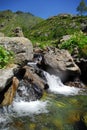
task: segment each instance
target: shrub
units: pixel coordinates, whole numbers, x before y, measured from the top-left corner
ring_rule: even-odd
[[[77,47],[79,52],[78,55],[80,57],[82,57],[87,58],[87,36],[85,35],[81,32],[77,33],[74,33],[70,39],[64,42],[59,46],[61,50],[62,49],[66,49],[70,51],[69,52],[72,54],[74,52],[74,48]]]
[[[0,46],[0,69],[5,67],[5,66],[9,64],[13,61],[14,57],[13,59],[14,56],[13,52],[9,51],[8,51],[2,46]]]

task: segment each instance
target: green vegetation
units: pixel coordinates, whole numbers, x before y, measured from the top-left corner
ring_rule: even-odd
[[[60,49],[65,49],[69,50],[69,51],[72,55],[74,53],[74,49],[77,48],[79,52],[78,55],[78,57],[82,57],[87,58],[87,36],[85,35],[81,32],[79,33],[74,33],[70,39],[64,42],[60,45]]]
[[[13,61],[14,57],[14,56],[13,52],[9,51],[8,51],[2,46],[0,46],[0,69],[5,67],[5,66],[9,64]]]
[[[30,29],[27,33],[26,37],[33,41],[38,42],[40,42],[42,44],[44,42],[49,43],[50,40],[51,45],[54,44],[52,45],[58,44],[60,40],[63,37],[61,36],[67,35],[71,35],[75,33],[76,32],[80,32],[80,30],[84,29],[81,24],[84,23],[86,23],[87,22],[87,18],[86,16],[80,17],[82,16],[73,16],[66,14],[68,15],[61,15],[55,16],[53,17],[43,21],[39,23]]]
[[[67,41],[67,46],[72,49],[69,49],[72,54],[73,49],[71,48],[75,45],[78,46],[79,50],[81,53],[81,55],[85,55],[86,57],[86,39],[87,41],[86,36],[78,32],[82,31],[85,33],[87,33],[87,16],[73,16],[69,14],[60,14],[56,16],[54,16],[45,20],[44,20],[40,18],[36,17],[33,15],[29,13],[24,13],[20,11],[18,11],[14,13],[12,11],[8,10],[0,12],[0,32],[2,32],[7,36],[14,36],[13,32],[12,31],[17,27],[21,27],[25,37],[29,38],[32,42],[34,46],[38,46],[42,48],[44,48],[47,46],[57,46],[57,48],[59,43],[60,45],[60,41],[64,35],[72,35],[71,41]],[[77,40],[80,39],[79,41]],[[83,44],[85,45],[80,45]],[[76,35],[76,39],[75,37]],[[73,41],[73,45],[72,43]],[[76,45],[75,43],[76,41]]]
[[[42,19],[38,17],[36,17],[30,13],[26,13],[19,11],[15,12],[15,13],[9,10],[4,10],[6,11],[1,11],[0,14],[0,32],[2,32],[7,36],[13,36],[13,30],[17,27],[21,27],[23,31],[24,35],[26,35],[28,29],[29,31],[32,27],[33,26],[40,22],[41,20],[42,22]]]
[[[78,6],[77,9],[77,10],[81,16],[85,13],[87,12],[87,8],[86,4],[84,0],[81,0],[81,1]]]

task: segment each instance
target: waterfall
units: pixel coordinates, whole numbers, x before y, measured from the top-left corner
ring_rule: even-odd
[[[46,107],[48,103],[47,101],[39,101],[41,100],[34,101],[30,101],[30,102],[23,100],[26,98],[22,97],[19,97],[17,93],[14,102],[13,100],[12,108],[11,108],[13,112],[15,112],[20,116],[24,116],[34,114],[45,113],[47,112]],[[62,94],[66,96],[70,95],[74,95],[79,94],[77,93],[81,90],[79,88],[71,87],[64,85],[61,81],[59,77],[52,75],[48,74],[50,73],[44,72],[44,74],[47,80],[47,82],[49,86],[49,91],[50,91],[57,94]],[[21,86],[21,88],[23,91],[23,93],[26,93],[25,96],[29,93],[25,90],[27,89],[23,87],[25,86]]]
[[[58,117],[62,117],[63,114],[61,113],[66,112],[66,108],[71,107],[68,109],[71,109],[72,102],[68,102],[68,100],[72,101],[73,100],[69,98],[72,97],[73,97],[74,101],[76,101],[78,104],[78,100],[75,99],[74,96],[67,96],[70,95],[75,95],[79,94],[80,88],[70,87],[65,85],[61,82],[60,78],[54,75],[50,75],[50,74],[44,71],[43,72],[44,77],[45,75],[45,79],[46,79],[49,86],[49,89],[46,91],[49,91],[48,96],[43,100],[44,99],[34,101],[30,100],[25,100],[27,99],[26,97],[32,93],[29,93],[29,90],[33,92],[31,86],[30,89],[27,89],[27,85],[26,87],[24,83],[23,85],[21,80],[20,85],[18,88],[18,91],[17,91],[12,104],[10,106],[6,107],[0,108],[0,128],[3,130],[9,130],[10,126],[10,125],[7,124],[12,124],[14,123],[16,119],[20,122],[20,118],[21,119],[23,123],[25,119],[25,124],[22,124],[26,126],[27,120],[28,118],[30,122],[31,121],[30,123],[36,123],[29,119],[34,119],[37,120],[37,118],[34,118],[38,116],[39,123],[41,123],[41,119],[42,115],[46,115],[44,116],[42,117],[45,118],[45,116],[48,115],[48,117],[47,121],[49,118],[52,118],[54,121],[56,117],[54,116],[53,115],[52,117],[53,111],[55,116],[55,111],[55,110],[60,113],[56,114]],[[60,96],[61,97],[60,99],[57,97],[60,94],[65,96]],[[57,98],[58,100],[55,101],[54,97],[55,95]],[[52,93],[54,96],[50,97],[49,95]],[[13,126],[12,128],[16,127],[17,126]],[[32,65],[36,65],[31,63],[30,63]],[[43,121],[41,125],[43,126]],[[64,101],[64,98],[65,98],[66,101]],[[63,97],[63,100],[60,100],[62,99]],[[46,119],[43,120],[45,120],[46,122]],[[36,124],[37,126],[37,121]],[[22,95],[21,93],[22,91]]]
[[[62,94],[67,96],[70,95],[74,95],[79,94],[77,93],[81,90],[80,89],[72,86],[72,87],[67,86],[62,83],[59,77],[58,77],[54,75],[50,75],[49,73],[45,72],[44,73],[44,74],[47,80],[49,87],[49,91],[53,92],[57,94]]]

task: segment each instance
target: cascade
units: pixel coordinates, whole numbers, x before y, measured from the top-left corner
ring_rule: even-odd
[[[28,101],[26,97],[27,97],[29,90],[25,87],[27,86],[21,85],[21,88],[18,89],[21,91],[23,91],[23,97],[17,92],[16,91],[16,95],[13,102],[10,106],[6,107],[0,108],[0,125],[1,127],[0,128],[3,130],[4,126],[5,126],[6,129],[9,122],[10,124],[13,120],[13,118],[17,118],[28,117],[26,116],[31,117],[35,115],[44,114],[50,113],[49,112],[48,106],[49,107],[51,103],[48,99],[42,100],[43,99],[39,100],[35,100],[37,101],[32,100],[30,101],[31,100]],[[80,94],[78,93],[82,90],[80,88],[70,87],[65,85],[61,82],[60,78],[54,75],[51,75],[47,72],[43,71],[43,73],[45,77],[45,79],[46,79],[49,86],[48,91],[47,89],[48,95],[51,93],[58,95],[64,95],[65,97],[72,96],[72,95],[75,96]],[[28,63],[28,65],[35,66],[36,66],[36,63]],[[62,103],[59,103],[61,104],[58,104],[60,107]],[[1,125],[2,123],[5,125]]]
[[[27,101],[26,98],[27,100],[28,90],[24,85],[21,85],[21,88],[18,88],[19,90],[23,92],[23,94],[22,92],[23,97],[17,92],[13,102],[12,105],[11,104],[8,108],[8,110],[7,112],[5,106],[3,110],[4,112],[5,113],[10,112],[8,111],[15,113],[19,113],[17,114],[21,116],[23,115],[42,113],[47,112],[46,108],[47,102],[48,101],[39,101],[41,100],[33,101]],[[70,95],[74,95],[79,94],[77,93],[81,90],[79,88],[71,87],[65,85],[61,82],[60,78],[54,75],[50,75],[48,72],[42,71],[44,72],[44,76],[45,76],[48,83],[49,87],[48,91],[58,94],[62,94],[67,96]]]
[[[45,72],[44,73],[44,74],[47,80],[49,86],[49,90],[52,92],[59,94],[63,94],[67,96],[68,95],[72,95],[79,94],[77,93],[81,90],[78,88],[76,88],[72,86],[72,87],[67,86],[62,83],[59,77],[58,77],[54,75],[50,75],[49,73]]]

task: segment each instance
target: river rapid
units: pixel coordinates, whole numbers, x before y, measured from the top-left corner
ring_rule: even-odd
[[[87,130],[87,91],[86,89],[76,88],[72,86],[72,87],[67,86],[62,83],[59,77],[57,77],[46,72],[44,72],[44,74],[47,80],[49,87],[50,88],[46,91],[41,99],[42,100],[32,101],[28,102],[23,100],[23,97],[22,99],[18,97],[18,95],[16,92],[16,96],[12,104],[8,107],[6,107],[0,108],[0,130]],[[27,92],[22,88],[25,94]]]

